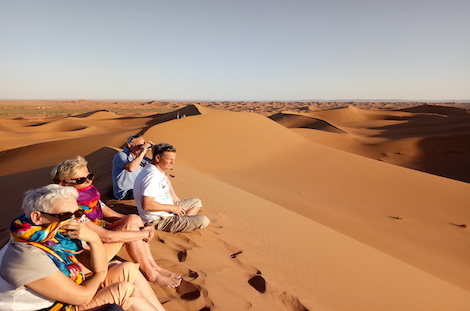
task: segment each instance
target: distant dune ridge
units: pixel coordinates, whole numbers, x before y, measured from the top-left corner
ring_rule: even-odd
[[[49,170],[60,161],[80,155],[87,158],[96,177],[95,185],[100,189],[107,204],[124,213],[136,212],[135,201],[112,201],[111,160],[129,135],[140,133],[155,143],[167,141],[177,148],[177,163],[169,175],[180,197],[199,196],[204,202],[204,212],[212,221],[207,229],[175,235],[159,231],[150,246],[160,266],[185,275],[183,283],[177,290],[152,286],[167,310],[464,310],[470,310],[470,143],[470,115],[465,104],[368,103],[356,104],[323,103],[145,102],[34,101],[24,102],[0,101],[0,107],[43,107],[40,113],[22,117],[0,117],[0,179],[3,201],[0,225],[0,245],[8,241],[8,225],[19,212],[24,191],[50,183]],[[62,105],[76,109],[79,113],[48,116],[46,112]],[[124,113],[111,112],[116,106],[131,111]],[[119,255],[123,260],[130,260],[123,248]],[[155,112],[158,107],[170,112]]]

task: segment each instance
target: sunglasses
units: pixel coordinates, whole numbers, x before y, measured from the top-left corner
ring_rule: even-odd
[[[84,214],[84,210],[82,209],[78,209],[74,212],[68,212],[56,214],[46,213],[47,212],[42,212],[40,213],[55,217],[59,219],[59,221],[64,221],[72,218],[73,217],[78,219],[79,218]]]
[[[72,183],[81,184],[85,183],[88,180],[93,180],[95,174],[91,173],[87,176],[65,181],[67,183]]]

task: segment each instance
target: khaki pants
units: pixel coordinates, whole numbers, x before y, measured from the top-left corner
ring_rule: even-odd
[[[187,232],[207,227],[211,221],[207,217],[203,215],[183,216],[173,215],[175,216],[163,216],[159,219],[152,222],[155,226],[156,231],[157,230],[175,233],[176,232]],[[188,210],[194,207],[202,207],[201,199],[194,198],[192,199],[186,199],[176,203]]]

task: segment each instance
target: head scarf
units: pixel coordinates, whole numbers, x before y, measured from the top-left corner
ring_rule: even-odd
[[[53,261],[57,268],[76,283],[81,284],[84,280],[84,274],[75,256],[84,250],[79,245],[77,240],[73,240],[61,234],[60,229],[61,225],[68,221],[59,222],[55,222],[45,227],[40,226],[33,223],[23,214],[13,221],[10,227],[10,233],[13,241],[28,243],[37,247],[44,251]],[[72,310],[72,306],[57,301],[49,310],[54,311],[59,311]]]

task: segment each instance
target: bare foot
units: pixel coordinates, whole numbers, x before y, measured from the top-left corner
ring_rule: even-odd
[[[181,275],[171,272],[170,271],[160,267],[157,267],[155,270],[160,274],[164,276],[170,277],[173,278],[177,278],[181,279]]]
[[[149,278],[149,281],[153,283],[157,284],[163,287],[175,288],[181,285],[181,276],[175,274],[174,276],[167,276],[160,273],[156,273],[154,278]]]

